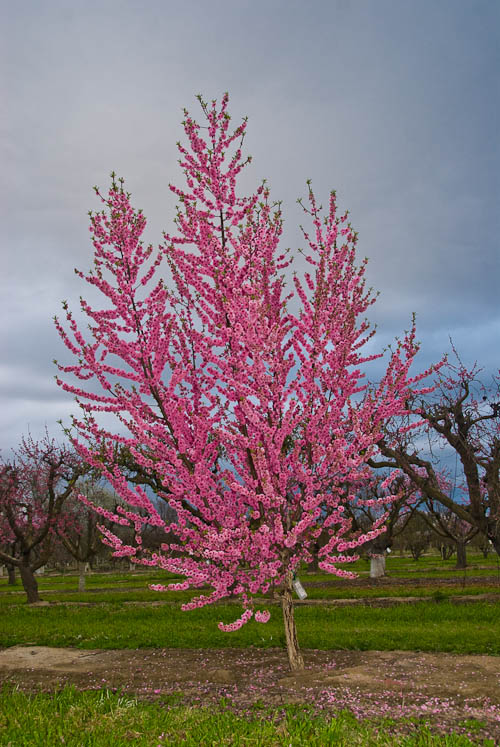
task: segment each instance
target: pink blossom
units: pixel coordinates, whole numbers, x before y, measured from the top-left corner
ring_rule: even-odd
[[[184,128],[188,146],[178,145],[186,187],[169,186],[179,200],[176,236],[167,234],[157,250],[140,242],[147,222],[142,212],[134,209],[121,181],[113,180],[107,196],[96,191],[104,212],[91,214],[91,231],[95,254],[94,269],[78,275],[104,297],[97,309],[84,300],[80,306],[90,322],[90,333],[64,304],[65,324],[56,321],[57,330],[74,358],[73,365],[59,365],[58,385],[77,400],[83,415],[73,418],[73,442],[81,457],[107,479],[127,508],[115,511],[118,520],[135,528],[134,547],[109,530],[102,534],[117,556],[132,556],[136,562],[184,576],[185,582],[167,588],[198,588],[207,584],[212,590],[181,606],[187,611],[234,596],[242,600],[245,611],[232,625],[219,624],[220,630],[236,630],[253,617],[251,595],[266,591],[271,584],[283,590],[290,572],[310,557],[321,533],[321,568],[339,576],[355,575],[339,568],[357,558],[347,553],[384,532],[380,516],[363,536],[353,536],[347,508],[356,502],[360,484],[368,479],[367,460],[374,454],[388,419],[406,414],[406,401],[430,370],[411,377],[409,371],[418,349],[414,324],[393,349],[379,383],[370,385],[364,377],[365,366],[382,355],[362,352],[375,333],[363,319],[376,298],[365,286],[366,261],[355,266],[357,237],[345,214],[339,215],[335,193],[331,192],[324,216],[309,185],[306,210],[312,226],[304,235],[309,272],[286,287],[283,273],[293,261],[280,246],[283,215],[264,184],[250,197],[237,194],[237,177],[246,164],[241,148],[247,121],[230,132],[226,93],[220,105],[201,102],[207,130],[185,113]],[[165,531],[161,550],[150,554],[141,544],[141,530],[148,525]],[[164,523],[141,481],[176,512],[176,522]],[[163,282],[168,268],[173,276],[172,289]],[[256,612],[256,621],[265,622],[269,613]],[[118,426],[108,426],[112,414]]]
[[[256,621],[262,623],[266,623],[269,621],[270,617],[270,613],[267,609],[263,611],[257,611],[254,616]]]

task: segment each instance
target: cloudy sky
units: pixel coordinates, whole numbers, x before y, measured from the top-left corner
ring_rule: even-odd
[[[496,0],[146,0],[24,0],[16,3],[0,0],[0,61],[1,233],[0,446],[5,456],[28,429],[38,438],[46,424],[51,434],[59,437],[58,417],[67,422],[75,404],[55,386],[53,358],[66,359],[52,321],[64,298],[76,309],[84,287],[72,270],[88,268],[92,260],[87,211],[99,207],[91,186],[107,188],[111,169],[124,177],[135,203],[148,216],[147,240],[158,244],[162,230],[173,231],[174,201],[167,182],[183,184],[175,144],[182,136],[182,107],[198,116],[197,92],[209,100],[229,90],[233,121],[249,115],[246,149],[254,158],[240,185],[246,195],[267,177],[274,198],[283,200],[286,246],[301,246],[299,196],[305,195],[307,177],[321,201],[335,188],[341,208],[348,208],[359,235],[360,255],[370,257],[369,282],[381,293],[372,317],[378,323],[380,347],[408,327],[412,311],[417,313],[421,368],[442,356],[451,336],[465,363],[480,362],[488,375],[499,370],[500,317],[498,308],[499,156],[500,3]]]

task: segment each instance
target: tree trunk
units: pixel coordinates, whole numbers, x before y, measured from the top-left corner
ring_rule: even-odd
[[[500,534],[497,534],[497,535],[489,537],[489,539],[491,539],[493,546],[497,554],[500,556]]]
[[[457,569],[465,569],[467,565],[466,556],[466,543],[462,541],[456,541],[457,555],[457,559],[455,567]]]
[[[86,587],[86,583],[85,574],[87,563],[80,561],[78,561],[78,570],[79,574],[78,583],[78,592],[85,592]]]
[[[311,562],[308,567],[308,570],[317,573],[319,570],[319,558],[318,553],[320,549],[320,545],[316,542],[313,547],[312,553],[313,557]]]
[[[22,563],[19,567],[21,578],[25,592],[26,592],[28,604],[35,603],[41,601],[38,592],[38,584],[35,576],[30,566],[27,564]]]
[[[370,578],[379,578],[385,576],[385,572],[386,560],[385,555],[376,555],[370,557]]]
[[[9,564],[5,567],[7,567],[8,577],[8,585],[16,585],[16,583],[15,566]]]
[[[304,662],[299,647],[295,622],[292,591],[292,571],[286,573],[285,586],[282,595],[282,608],[288,659],[291,671],[298,671],[304,669]]]
[[[452,545],[444,543],[442,543],[439,548],[442,560],[446,561],[446,560],[450,559],[453,554],[455,550]]]

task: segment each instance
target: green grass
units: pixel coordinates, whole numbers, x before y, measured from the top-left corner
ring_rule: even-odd
[[[474,597],[479,594],[496,594],[500,603],[500,586],[493,584],[484,585],[480,584],[466,586],[446,585],[413,586],[409,585],[393,586],[382,584],[367,588],[348,586],[314,587],[309,585],[306,578],[301,577],[310,600],[362,599],[370,601],[380,598],[403,597],[415,597],[433,599],[437,597],[466,596]],[[135,602],[148,603],[155,601],[178,603],[187,602],[201,590],[166,592],[158,592],[150,591],[145,583],[142,589],[123,587],[100,591],[89,590],[85,592],[62,590],[41,590],[41,598],[52,603],[69,603],[80,602],[88,604]],[[19,590],[16,592],[7,592],[0,596],[0,609],[8,605],[27,605],[25,593]]]
[[[418,562],[409,557],[394,555],[388,556],[386,563],[388,578],[407,578],[409,582],[418,580],[420,583],[426,579],[447,578],[454,578],[461,581],[464,576],[467,584],[467,577],[490,576],[500,583],[500,560],[497,555],[492,553],[485,559],[482,554],[469,552],[467,557],[468,565],[466,571],[454,569],[455,557],[443,562],[438,555],[423,556]],[[139,568],[133,572],[91,573],[86,575],[86,584],[89,591],[93,589],[120,589],[145,587],[150,583],[158,583],[175,580],[182,580],[177,576],[162,571]],[[40,590],[55,589],[62,591],[75,591],[78,586],[78,576],[74,573],[55,575],[42,575],[37,577]],[[350,581],[337,578],[322,572],[310,573],[304,568],[300,573],[306,582],[330,582],[341,588],[353,588]],[[366,578],[369,570],[369,561],[361,559],[345,567],[361,574],[361,578]],[[0,579],[0,596],[6,593],[23,590],[19,580],[15,588],[7,584],[7,577],[3,575]]]
[[[497,577],[500,583],[500,578],[495,567],[487,568],[478,568],[474,566],[468,566],[464,574],[464,570],[450,568],[428,567],[424,569],[398,569],[390,572],[390,575],[395,578],[403,578],[411,580],[417,577],[421,579],[450,578],[455,578],[460,579],[469,577]]]
[[[414,586],[410,584],[391,586],[382,582],[369,587],[354,587],[347,584],[343,587],[334,586],[328,587],[319,587],[309,586],[307,577],[301,577],[302,583],[308,595],[308,599],[332,599],[372,599],[388,597],[434,597],[437,592],[449,596],[473,596],[479,594],[498,594],[500,599],[500,585],[492,583],[488,584],[460,585],[444,585]]]
[[[437,555],[424,556],[417,561],[405,556],[390,555],[386,559],[386,570],[389,577],[415,579],[436,578],[440,577],[447,578],[462,578],[464,574],[464,569],[455,569],[456,557],[444,561]],[[465,576],[495,576],[500,580],[500,558],[492,552],[486,560],[481,554],[473,553],[468,553],[467,558],[468,565],[465,571]],[[346,565],[347,569],[354,571],[365,578],[369,572],[369,561],[361,559],[353,563]],[[321,572],[309,574],[305,568],[302,572],[308,580],[323,581],[329,576]]]
[[[218,630],[217,621],[230,622],[240,615],[240,607],[233,605],[213,605],[184,613],[178,605],[137,607],[114,603],[85,607],[60,606],[33,608],[26,605],[12,606],[2,614],[0,629],[0,647],[28,644],[110,649],[170,647],[177,648],[273,647],[285,645],[280,608],[271,605],[271,620],[264,625],[252,621],[235,632],[225,633]],[[459,605],[443,600],[380,608],[365,606],[348,607],[304,606],[295,609],[300,647],[320,649],[391,650],[395,649],[500,655],[500,602]]]
[[[67,603],[79,602],[93,604],[105,603],[144,602],[149,603],[155,601],[178,603],[189,601],[192,597],[201,594],[200,590],[175,592],[160,592],[150,591],[145,585],[142,590],[126,589],[102,591],[71,592],[65,591],[52,592],[40,590],[40,596],[43,601]],[[27,605],[25,592],[18,594],[11,593],[0,597],[0,609],[6,605]]]
[[[465,572],[453,569],[454,559],[442,561],[438,555],[424,556],[418,562],[410,558],[392,555],[387,558],[388,577],[368,585],[338,578],[322,572],[310,573],[305,569],[299,573],[310,599],[370,599],[379,597],[404,596],[428,597],[493,593],[500,593],[499,561],[496,555],[491,555],[486,559],[479,553],[468,553],[469,566]],[[133,572],[111,573],[93,573],[86,575],[86,593],[78,593],[78,576],[73,574],[37,576],[41,598],[55,602],[72,602],[109,603],[122,601],[149,602],[159,600],[179,603],[189,600],[197,591],[159,593],[148,591],[148,584],[167,583],[180,578],[156,569],[152,570],[139,568]],[[0,607],[6,604],[26,604],[26,598],[19,580],[15,587],[7,585],[7,578],[3,576],[0,580]],[[369,562],[362,559],[348,566],[360,574],[366,583]],[[472,577],[485,580],[471,582]],[[405,579],[406,583],[393,583]],[[442,578],[442,585],[435,582]],[[451,579],[455,582],[447,584]]]
[[[418,563],[410,559],[392,556],[387,559],[388,578],[365,584],[337,578],[325,573],[309,573],[302,571],[300,575],[309,600],[343,600],[347,599],[373,601],[381,597],[415,597],[442,602],[456,595],[473,596],[480,594],[496,594],[500,604],[500,585],[491,574],[496,565],[496,556],[488,558],[491,569],[483,572],[491,578],[471,583],[463,576],[445,567],[453,561],[442,561],[436,556],[421,559]],[[87,576],[87,591],[82,593],[77,591],[78,576],[74,575],[44,576],[38,577],[41,598],[51,602],[60,603],[82,602],[93,606],[106,605],[117,614],[130,614],[130,605],[123,606],[124,602],[150,603],[156,601],[167,602],[175,608],[205,590],[174,591],[165,593],[149,591],[148,585],[152,583],[166,583],[177,578],[158,570],[141,570],[123,573],[92,573]],[[19,581],[15,587],[8,586],[7,579],[0,580],[0,615],[12,616],[14,608],[27,606],[25,594]],[[481,572],[474,568],[473,564],[486,562],[483,557],[469,554],[470,568],[466,571],[470,575],[477,575]],[[219,619],[227,620],[212,608],[208,615],[213,627]],[[438,576],[454,577],[458,583],[435,583]],[[239,607],[226,604],[231,619],[238,616]],[[180,619],[181,628],[195,619],[190,612]],[[369,565],[364,559],[352,565],[358,570]],[[70,615],[78,614],[78,619],[82,618],[82,610],[72,606]],[[120,647],[122,639],[117,632],[112,637]],[[269,598],[268,605],[274,610],[273,617],[280,615]],[[351,619],[353,612],[346,609],[342,614]],[[172,609],[169,614],[176,619],[180,612]],[[102,620],[102,611],[89,613]],[[468,613],[474,615],[481,614],[475,601],[475,611]],[[417,621],[420,615],[418,609],[411,613]],[[406,580],[402,583],[390,582],[396,577]],[[64,639],[68,639],[65,630],[57,631]],[[418,574],[407,569],[416,567],[420,570]],[[325,610],[320,613],[312,612],[306,614],[330,614]],[[267,626],[257,626],[262,630],[268,630]],[[375,612],[364,612],[369,616]],[[400,614],[393,610],[392,615]],[[221,640],[228,639],[224,634]],[[483,651],[486,643],[481,644]],[[5,630],[4,637],[9,635]]]
[[[181,746],[216,745],[289,745],[319,747],[326,745],[387,747],[399,745],[403,747],[465,747],[474,743],[463,735],[434,736],[424,724],[401,724],[410,734],[396,733],[399,727],[390,718],[373,722],[358,722],[349,712],[342,712],[334,718],[315,717],[307,707],[288,706],[279,709],[254,709],[244,718],[224,708],[224,702],[217,710],[176,705],[171,702],[146,703],[106,691],[80,692],[68,687],[52,695],[40,693],[29,696],[5,686],[0,693],[0,744],[18,747],[45,747],[62,743],[68,747],[127,746],[131,743],[140,747],[173,744]],[[481,740],[484,746],[495,747],[492,740]]]
[[[107,588],[112,589],[129,587],[133,588],[144,587],[148,584],[180,581],[181,577],[161,571],[151,571],[112,573],[93,572],[86,575],[86,586],[89,591],[95,588]],[[53,589],[73,591],[78,588],[78,575],[72,574],[62,574],[60,575],[36,575],[37,581],[40,590]],[[0,593],[7,593],[15,591],[22,591],[22,585],[17,574],[17,581],[15,586],[8,585],[6,577],[0,577]]]
[[[0,745],[22,746],[62,744],[71,745],[184,745],[371,745],[428,747],[442,745],[457,747],[474,744],[462,735],[433,736],[422,723],[395,721],[359,722],[347,711],[330,721],[317,716],[305,706],[284,706],[278,710],[253,710],[242,717],[221,706],[220,710],[186,707],[169,696],[153,704],[103,691],[79,693],[69,687],[52,695],[42,694],[28,696],[5,687],[0,693]],[[465,574],[453,569],[454,558],[444,563],[436,556],[414,560],[392,556],[386,561],[389,578],[365,585],[323,574],[299,573],[310,599],[372,599],[395,596],[422,596],[422,602],[385,607],[310,605],[295,608],[299,641],[302,649],[407,650],[500,655],[500,580],[497,584],[497,559],[468,554],[469,566]],[[28,606],[20,583],[10,588],[5,577],[0,579],[0,647],[19,645],[71,646],[86,649],[193,648],[257,647],[270,648],[285,646],[280,607],[270,604],[271,620],[265,626],[252,621],[235,633],[223,633],[217,629],[217,621],[230,622],[239,617],[241,606],[227,603],[182,613],[179,605],[200,591],[158,593],[147,590],[150,583],[165,583],[174,578],[155,569],[130,573],[88,574],[86,593],[77,593],[77,575],[38,576],[41,598],[63,604],[35,608]],[[453,605],[448,596],[499,593],[498,601]],[[124,602],[150,602],[155,600],[172,601],[167,605],[129,605]],[[456,726],[472,734],[479,724],[474,721]],[[370,565],[362,559],[352,567],[365,575]],[[473,576],[490,578],[471,583],[466,579]],[[493,740],[473,742],[493,747]],[[64,602],[91,602],[89,607]],[[445,584],[444,579],[456,578],[459,583]],[[391,577],[405,582],[391,585]]]

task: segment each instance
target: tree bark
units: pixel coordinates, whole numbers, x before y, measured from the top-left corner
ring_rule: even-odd
[[[304,662],[299,647],[294,616],[294,611],[292,591],[292,573],[290,570],[286,575],[285,584],[282,593],[282,608],[288,659],[291,671],[299,671],[304,669]]]
[[[456,541],[457,555],[457,559],[456,563],[455,568],[460,569],[465,569],[467,565],[466,556],[466,543],[462,541]]]
[[[450,559],[453,554],[455,550],[452,545],[444,543],[442,543],[439,548],[442,560],[446,560]]]
[[[8,577],[8,585],[16,585],[16,583],[15,566],[9,564],[5,567],[7,567]]]
[[[27,595],[28,604],[35,603],[41,601],[38,592],[38,584],[35,576],[30,566],[24,562],[19,567],[23,587]]]
[[[86,563],[78,560],[78,569],[79,573],[78,584],[78,592],[85,592],[86,588],[86,581],[85,577]]]

